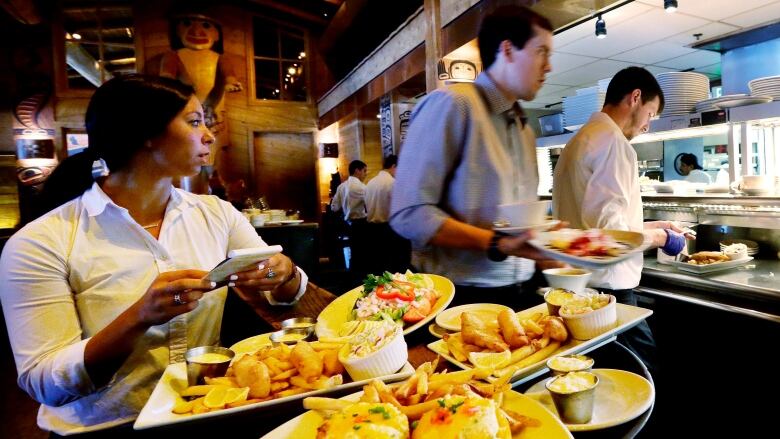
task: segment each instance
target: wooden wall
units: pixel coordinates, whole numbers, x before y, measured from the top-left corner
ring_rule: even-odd
[[[312,103],[261,101],[255,100],[251,83],[253,66],[252,53],[252,14],[238,7],[227,5],[215,5],[212,14],[222,24],[224,40],[224,58],[244,87],[243,91],[227,94],[226,105],[230,144],[217,158],[221,176],[228,181],[243,179],[254,193],[253,181],[254,165],[252,146],[256,133],[268,132],[283,133],[306,133],[315,134],[317,130],[316,109]],[[137,33],[144,62],[143,69],[148,72],[154,72],[160,68],[156,64],[159,56],[170,48],[169,42],[167,12],[170,8],[171,0],[141,0],[136,3]],[[309,68],[321,73],[324,67],[317,65]],[[319,57],[315,56],[310,62],[316,64]]]
[[[344,181],[349,176],[348,167],[350,162],[357,159],[367,163],[369,172],[366,181],[376,175],[382,167],[382,155],[379,123],[377,119],[357,118],[353,114],[339,121],[339,171]]]

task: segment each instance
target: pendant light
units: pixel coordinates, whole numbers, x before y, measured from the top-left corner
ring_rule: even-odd
[[[664,0],[664,8],[667,13],[672,13],[676,11],[678,6],[678,4],[677,0]]]

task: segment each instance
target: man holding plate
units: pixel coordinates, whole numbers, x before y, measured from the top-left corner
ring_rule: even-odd
[[[552,25],[546,18],[522,6],[506,6],[497,9],[484,19],[478,37],[484,72],[472,83],[458,83],[434,91],[416,106],[399,161],[392,200],[390,223],[394,230],[412,242],[412,264],[419,271],[444,275],[456,284],[457,295],[453,303],[517,301],[520,297],[520,285],[534,274],[534,260],[544,259],[539,252],[525,243],[532,235],[528,232],[508,237],[492,230],[499,204],[537,201],[538,176],[534,135],[517,100],[531,101],[544,83],[546,74],[551,71]]]
[[[629,67],[617,73],[609,84],[602,111],[594,113],[589,120],[566,145],[555,167],[553,189],[553,213],[556,218],[570,223],[572,227],[580,229],[595,228],[643,232],[653,247],[660,247],[666,254],[675,255],[681,252],[685,244],[681,229],[668,221],[643,222],[643,212],[638,175],[637,156],[629,141],[636,136],[648,130],[650,119],[662,111],[664,104],[663,92],[651,73],[640,67]],[[643,266],[643,253],[636,253],[626,260],[605,269],[595,270],[588,285],[615,296],[618,302],[636,306],[633,288],[639,285]],[[648,324],[644,320],[635,328],[620,336],[621,341],[637,354],[651,370],[654,365],[655,343]]]

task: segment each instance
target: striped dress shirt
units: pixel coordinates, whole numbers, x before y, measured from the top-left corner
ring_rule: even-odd
[[[420,271],[444,275],[457,284],[481,287],[495,287],[515,284],[530,278],[534,270],[534,261],[512,257],[500,262],[489,261],[485,252],[433,246],[428,243],[448,217],[489,230],[496,217],[498,204],[537,200],[538,173],[536,163],[535,138],[530,128],[524,124],[516,102],[506,97],[486,73],[482,73],[474,83],[459,83],[433,92],[420,102],[414,110],[410,127],[399,158],[391,206],[391,226],[401,235],[411,240],[413,247],[412,263]]]

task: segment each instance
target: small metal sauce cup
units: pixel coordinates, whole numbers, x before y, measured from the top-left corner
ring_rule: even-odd
[[[269,338],[274,346],[278,345],[282,343],[289,345],[293,345],[302,340],[309,340],[314,332],[313,327],[307,328],[286,328],[272,333]]]
[[[281,322],[281,328],[284,329],[292,328],[297,329],[302,329],[313,328],[316,323],[315,319],[308,317],[299,317],[287,319]]]
[[[190,349],[185,353],[185,357],[187,368],[188,383],[190,386],[202,384],[205,384],[205,377],[220,377],[225,375],[232,359],[234,358],[235,354],[232,350],[223,347],[211,346],[203,346]],[[219,362],[198,362],[198,357],[209,353],[220,354],[226,357],[225,361]]]
[[[579,354],[571,354],[573,355],[558,356],[551,358],[547,360],[546,364],[549,369],[554,376],[564,375],[570,372],[591,371],[594,364],[595,363],[593,359],[587,356]],[[571,368],[568,369],[556,368],[555,361],[556,358],[575,358],[580,360],[586,363],[582,368],[571,369]]]
[[[567,424],[585,424],[591,421],[592,417],[595,398],[595,392],[599,382],[598,376],[589,372],[581,372],[591,375],[594,379],[594,384],[589,388],[577,391],[565,393],[560,393],[550,389],[551,383],[555,380],[562,378],[564,376],[556,376],[549,379],[545,382],[545,386],[549,392],[561,420]]]

